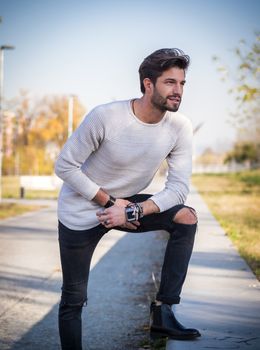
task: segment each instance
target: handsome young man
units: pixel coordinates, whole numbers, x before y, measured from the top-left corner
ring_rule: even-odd
[[[56,173],[64,182],[58,201],[59,239],[63,278],[62,294],[59,311],[59,327],[62,349],[81,350],[81,318],[82,306],[87,300],[87,287],[90,263],[93,252],[102,236],[113,228],[131,232],[141,232],[159,230],[165,230],[170,233],[162,268],[160,288],[151,307],[151,333],[170,337],[176,339],[193,339],[201,335],[198,330],[186,328],[176,320],[171,305],[180,303],[180,293],[185,279],[194,241],[197,224],[196,211],[184,205],[189,189],[189,179],[191,172],[192,140],[192,127],[190,121],[178,112],[182,97],[186,71],[189,64],[189,57],[178,49],[160,49],[145,58],[139,69],[142,97],[130,100],[114,102],[99,106],[92,110],[65,144],[56,163]],[[153,195],[139,194],[150,182],[164,159],[167,159],[169,167],[165,188]]]

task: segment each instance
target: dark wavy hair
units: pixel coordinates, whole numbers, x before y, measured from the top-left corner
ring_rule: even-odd
[[[173,67],[177,67],[186,71],[190,63],[190,57],[181,50],[177,48],[167,48],[163,49],[160,49],[154,52],[145,58],[139,68],[140,86],[142,94],[145,92],[143,81],[145,78],[149,78],[154,85],[158,77],[161,76],[164,71],[168,69]]]

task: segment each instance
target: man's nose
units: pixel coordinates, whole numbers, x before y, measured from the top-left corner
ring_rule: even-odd
[[[183,86],[182,85],[177,83],[177,84],[174,85],[174,93],[177,94],[182,95],[183,91]]]

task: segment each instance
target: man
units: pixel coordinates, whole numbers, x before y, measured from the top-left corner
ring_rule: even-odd
[[[169,238],[163,263],[160,287],[155,300],[151,306],[151,335],[166,336],[176,339],[193,339],[201,335],[198,330],[186,328],[177,321],[174,315],[172,305],[180,303],[180,294],[186,275],[189,261],[192,251],[197,224],[196,211],[184,205],[189,189],[189,178],[191,173],[192,129],[190,121],[178,112],[182,97],[186,71],[189,65],[189,57],[178,49],[160,49],[145,58],[139,69],[142,97],[127,101],[118,101],[96,107],[86,117],[64,146],[56,163],[56,173],[64,182],[58,201],[59,239],[63,278],[62,294],[59,311],[59,327],[62,349],[81,350],[81,318],[82,306],[87,300],[87,287],[90,263],[93,252],[102,236],[113,228],[130,232],[141,232],[159,230],[169,231]],[[169,169],[165,188],[160,192],[153,195],[139,194],[150,182],[164,159],[168,161]]]

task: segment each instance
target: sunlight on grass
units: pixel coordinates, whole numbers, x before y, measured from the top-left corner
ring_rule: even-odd
[[[43,206],[29,205],[25,205],[13,203],[0,203],[0,219],[4,219],[10,217],[11,217],[22,214],[28,212],[38,210],[41,208],[43,208]]]
[[[18,176],[4,176],[3,179],[2,187],[3,197],[6,198],[20,198],[20,181]],[[26,188],[25,193],[25,198],[28,199],[56,199],[58,196],[59,190],[27,190]]]
[[[224,174],[194,175],[192,179],[193,184],[199,191],[207,203],[213,214],[219,222],[240,252],[241,256],[243,256],[259,279],[260,279],[260,189],[260,170],[251,171],[232,174]]]

